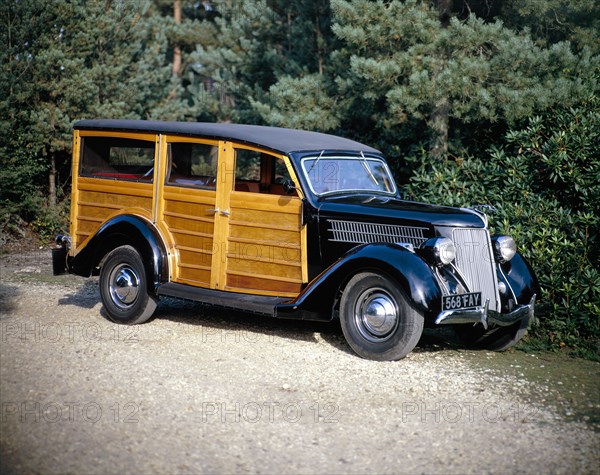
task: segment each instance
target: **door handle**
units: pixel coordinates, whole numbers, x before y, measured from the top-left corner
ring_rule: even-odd
[[[206,209],[207,214],[208,213],[212,213],[214,214],[219,213],[223,216],[230,216],[230,214],[231,214],[229,210],[220,210],[217,208]]]

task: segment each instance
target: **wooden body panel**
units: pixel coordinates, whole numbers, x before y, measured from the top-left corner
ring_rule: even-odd
[[[96,232],[101,225],[109,218],[117,214],[121,214],[135,209],[137,213],[149,217],[151,213],[153,200],[153,185],[148,183],[126,182],[115,180],[106,180],[91,178],[79,177],[77,198],[74,204],[76,208],[75,216],[76,226],[76,232],[73,236],[74,247],[77,247]]]
[[[294,296],[300,292],[303,283],[302,262],[302,249],[301,200],[295,197],[239,192],[232,192],[230,202],[229,234],[227,240],[226,280],[225,289],[240,292],[259,293],[271,295]]]
[[[237,145],[231,142],[162,135],[76,130],[74,134],[72,212],[71,217],[72,255],[76,255],[108,219],[123,214],[131,214],[143,217],[153,224],[160,234],[165,247],[169,264],[168,281],[199,287],[268,296],[294,297],[300,292],[307,279],[306,230],[302,225],[302,201],[299,197],[246,191],[235,191],[235,157]],[[142,181],[80,176],[81,138],[102,136],[150,141],[156,144],[152,181]],[[218,164],[216,189],[170,184],[165,184],[171,165],[169,144],[179,142],[195,143],[218,146]],[[284,161],[294,181],[298,183],[287,157],[255,149],[260,152]]]
[[[171,235],[176,256],[176,268],[172,274],[172,281],[208,287],[211,281],[211,271],[214,242],[214,212],[208,211],[215,208],[216,192],[209,190],[182,188],[171,186],[165,186],[162,217],[164,223]]]

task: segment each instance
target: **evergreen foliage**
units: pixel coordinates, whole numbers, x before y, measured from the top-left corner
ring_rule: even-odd
[[[471,14],[463,21],[453,15],[446,24],[439,17],[439,12],[427,3],[415,0],[402,2],[381,2],[332,0],[336,20],[334,31],[351,49],[349,74],[340,77],[346,86],[344,91],[360,91],[367,100],[384,104],[383,120],[385,129],[415,118],[418,126],[429,128],[430,148],[434,159],[447,156],[450,119],[455,129],[454,135],[463,142],[467,140],[471,123],[504,121],[511,123],[557,104],[568,104],[586,91],[577,73],[587,66],[579,65],[581,59],[572,53],[568,43],[558,43],[546,48],[538,47],[527,34],[520,34],[505,27],[501,21],[488,22]]]
[[[2,74],[0,78],[0,132],[5,139],[0,147],[3,162],[0,174],[0,202],[3,225],[9,227],[16,216],[56,228],[60,223],[55,219],[34,219],[38,212],[56,214],[56,197],[51,195],[57,173],[61,179],[57,197],[63,199],[62,186],[68,185],[73,122],[78,119],[99,117],[184,119],[188,109],[181,99],[183,88],[179,82],[173,81],[167,55],[169,47],[165,18],[156,15],[153,2],[70,2],[66,1],[44,2],[33,0],[9,0],[0,4],[0,17],[2,21]],[[45,199],[49,189],[51,199]]]
[[[413,158],[417,167],[406,192],[420,200],[456,206],[470,206],[478,204],[492,204],[498,211],[490,216],[492,232],[513,235],[521,251],[532,264],[542,287],[542,301],[547,305],[535,334],[551,346],[568,346],[598,357],[598,340],[600,336],[600,180],[600,100],[595,95],[570,108],[558,108],[530,119],[524,127],[510,130],[500,144],[491,147],[486,155],[479,157],[468,157],[432,164],[419,158]]]
[[[561,0],[513,0],[501,2],[502,17],[508,27],[518,30],[527,30],[541,44],[546,45],[562,41],[570,41],[577,50],[591,49],[597,54],[600,50],[600,40],[598,36],[600,29],[600,3],[593,0],[573,0],[568,2]]]

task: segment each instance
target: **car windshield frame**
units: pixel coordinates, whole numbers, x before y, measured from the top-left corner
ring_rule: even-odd
[[[375,194],[389,196],[397,196],[397,186],[386,161],[381,157],[364,154],[358,155],[334,154],[336,155],[324,155],[324,151],[303,157],[300,162],[302,173],[312,193],[316,196],[320,197],[341,194]],[[365,187],[345,187],[324,191],[318,191],[318,187],[313,181],[311,175],[315,166],[328,162],[348,161],[357,163],[364,175],[356,179],[355,183],[362,179],[365,182],[377,182],[377,178],[383,179],[388,185],[389,191],[382,189],[377,189]],[[385,176],[378,173],[370,164],[374,162],[380,165],[385,173]],[[337,171],[334,166],[334,172]]]

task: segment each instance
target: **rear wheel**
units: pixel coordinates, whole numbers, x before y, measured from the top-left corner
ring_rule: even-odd
[[[102,301],[109,318],[116,323],[129,324],[143,323],[151,317],[157,306],[157,298],[148,293],[148,283],[145,269],[140,255],[136,249],[130,246],[122,246],[115,249],[107,256],[101,269],[99,282]]]
[[[382,361],[389,361],[401,359],[414,349],[422,334],[424,321],[423,315],[412,307],[396,282],[382,275],[373,273],[361,273],[354,276],[348,283],[343,292],[340,305],[340,319],[343,333],[349,345],[360,356],[367,359]]]

